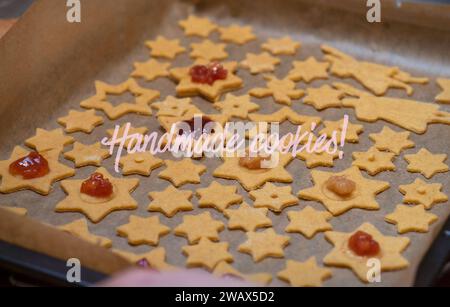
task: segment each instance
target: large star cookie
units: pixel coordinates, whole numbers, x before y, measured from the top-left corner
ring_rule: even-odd
[[[137,78],[143,78],[147,81],[151,81],[156,79],[159,77],[169,77],[169,68],[171,64],[164,62],[160,62],[154,59],[151,59],[146,62],[138,62],[134,63],[135,70],[131,74],[131,76]]]
[[[278,273],[278,278],[289,283],[294,287],[320,287],[323,281],[327,279],[331,278],[332,274],[329,269],[322,268],[318,266],[315,257],[310,257],[306,262],[300,262],[292,260],[287,260],[285,269]]]
[[[385,220],[389,223],[397,225],[397,230],[399,234],[410,232],[419,232],[424,233],[429,231],[429,225],[437,221],[438,216],[426,212],[424,205],[419,205],[411,207],[404,205],[397,205],[395,211],[385,216]]]
[[[388,127],[384,126],[381,132],[368,135],[370,139],[375,142],[375,147],[380,150],[389,151],[393,152],[398,156],[404,149],[413,148],[415,145],[413,141],[409,140],[410,132],[406,131],[396,132]]]
[[[157,211],[162,213],[168,217],[172,217],[179,211],[189,211],[193,210],[193,205],[190,201],[194,192],[186,190],[178,190],[170,184],[164,191],[156,192],[151,192],[148,194],[152,201],[149,205],[148,210],[151,211]]]
[[[241,229],[247,232],[250,231],[254,231],[259,228],[268,227],[272,226],[272,220],[267,216],[268,210],[267,208],[255,208],[250,206],[244,202],[236,209],[228,209],[224,210],[224,214],[229,220],[228,224],[228,228],[231,230]]]
[[[186,49],[180,45],[180,40],[177,39],[171,40],[161,36],[157,36],[156,40],[145,42],[146,46],[151,49],[151,56],[156,57],[161,57],[169,59],[174,59],[178,54],[186,51]]]
[[[59,226],[58,228],[79,238],[95,245],[98,245],[102,247],[108,248],[112,247],[112,241],[108,238],[91,234],[89,231],[87,220],[82,218],[71,222],[71,223]]]
[[[214,107],[230,117],[235,117],[243,119],[247,118],[249,113],[259,110],[260,106],[258,104],[251,102],[249,95],[236,96],[231,94],[227,94],[224,100],[214,103]]]
[[[340,267],[346,267],[352,269],[357,276],[364,282],[368,282],[368,273],[371,268],[367,266],[367,261],[371,258],[377,258],[380,262],[380,267],[381,271],[390,271],[403,269],[407,267],[410,263],[400,255],[407,247],[410,243],[410,239],[405,237],[395,237],[385,236],[381,233],[370,223],[364,223],[353,232],[349,233],[331,231],[324,234],[327,240],[334,245],[334,248],[323,260],[326,265]],[[352,251],[349,247],[349,240],[358,230],[369,234],[379,244],[380,250],[379,254],[374,256],[359,256]]]
[[[177,269],[176,267],[166,263],[165,259],[166,257],[166,252],[163,247],[159,247],[154,249],[149,252],[141,254],[136,254],[119,250],[114,250],[114,254],[115,253],[120,256],[134,265],[140,266],[144,265],[144,268],[148,264],[149,268],[159,271],[173,271]]]
[[[184,254],[188,256],[187,263],[187,267],[203,267],[211,272],[221,261],[231,262],[233,261],[233,257],[228,251],[229,244],[225,242],[219,242],[215,243],[206,238],[201,238],[198,244],[189,246],[184,246],[182,249]]]
[[[379,151],[377,148],[373,147],[366,152],[353,152],[352,155],[354,160],[352,164],[363,170],[366,170],[369,174],[373,176],[381,172],[386,171],[394,171],[396,168],[392,161],[395,157],[395,153],[385,152]]]
[[[137,203],[129,194],[135,190],[139,183],[139,179],[119,179],[111,176],[105,168],[99,168],[95,172],[103,175],[105,179],[109,180],[113,186],[113,193],[112,197],[106,198],[97,198],[81,193],[81,186],[85,179],[69,180],[65,180],[61,182],[61,186],[68,195],[67,197],[56,205],[55,212],[77,212],[82,213],[88,217],[92,222],[97,223],[113,211],[124,210],[133,210],[137,208]]]
[[[269,182],[264,185],[264,187],[258,190],[254,190],[249,192],[250,198],[254,200],[254,208],[267,208],[275,212],[280,212],[287,207],[296,205],[299,201],[297,197],[292,194],[292,186],[277,186]]]
[[[158,177],[169,181],[177,187],[179,187],[185,184],[190,183],[196,184],[200,183],[200,176],[207,170],[206,166],[200,164],[196,164],[189,158],[185,158],[185,159],[178,161],[167,160],[163,163],[168,167],[159,173]]]
[[[91,133],[96,127],[100,125],[104,122],[102,117],[97,115],[96,114],[95,110],[89,110],[81,112],[75,110],[71,110],[68,115],[64,117],[58,118],[57,122],[65,127],[65,131],[68,133],[78,132],[79,131],[87,133]]]
[[[275,55],[294,55],[301,46],[301,44],[300,43],[293,40],[288,36],[284,36],[284,37],[278,39],[270,38],[264,43],[261,45],[262,49],[270,52]]]
[[[206,37],[210,35],[210,33],[217,29],[217,25],[213,23],[207,18],[195,17],[197,16],[190,15],[187,19],[179,21],[179,25],[184,29],[186,35],[189,36],[195,36]]]
[[[183,236],[187,238],[187,239],[190,244],[194,244],[198,242],[202,238],[207,238],[213,241],[219,241],[219,232],[224,229],[224,224],[220,221],[216,220],[212,218],[210,212],[204,212],[197,215],[187,215],[183,216],[183,223],[177,226],[174,230],[175,235]]]
[[[222,212],[230,206],[236,204],[243,202],[243,196],[236,193],[237,189],[236,185],[223,185],[217,182],[218,181],[213,181],[207,188],[203,188],[197,189],[196,193],[199,198],[199,207],[202,208],[208,207],[212,207]]]
[[[326,62],[318,62],[314,57],[310,57],[304,61],[295,61],[291,64],[293,64],[293,68],[288,74],[289,79],[297,82],[302,81],[309,83],[314,80],[319,79],[328,79],[328,69],[330,64]]]
[[[284,257],[284,248],[289,244],[290,236],[278,235],[273,229],[272,227],[261,232],[246,232],[247,241],[242,244],[238,247],[238,251],[250,254],[252,257],[254,262],[258,262],[268,257],[280,258]]]
[[[248,42],[256,39],[256,37],[253,33],[252,27],[248,26],[241,26],[234,24],[228,27],[221,27],[218,29],[220,33],[220,37],[223,41],[237,44],[242,45]]]
[[[275,70],[275,66],[281,63],[281,59],[271,56],[268,52],[264,52],[259,54],[249,53],[246,54],[246,58],[239,64],[243,67],[249,69],[251,74],[255,74],[268,72],[272,72]]]
[[[379,210],[379,205],[375,199],[376,195],[382,192],[390,187],[389,183],[383,181],[371,180],[364,178],[358,168],[354,166],[348,169],[338,173],[320,171],[314,170],[310,172],[314,183],[314,187],[299,191],[299,197],[309,200],[319,201],[335,216],[339,215],[353,208],[357,208],[369,210]],[[355,189],[349,195],[341,196],[327,187],[327,183],[329,179],[342,178],[342,177],[354,183]]]
[[[65,135],[61,129],[57,129],[49,131],[43,129],[37,128],[35,136],[28,139],[24,142],[27,146],[32,148],[39,152],[42,152],[50,150],[55,150],[61,152],[65,146],[71,144],[75,141],[73,137]]]
[[[96,94],[80,103],[80,106],[84,108],[102,110],[112,120],[117,119],[125,114],[134,113],[148,116],[152,114],[152,112],[149,103],[161,95],[158,91],[140,87],[134,79],[130,79],[118,85],[111,85],[97,80],[95,84],[96,90]],[[121,95],[129,91],[135,98],[135,102],[123,102],[117,105],[115,105],[107,100],[109,95]]]
[[[413,183],[405,185],[400,185],[399,188],[400,192],[405,195],[404,196],[403,202],[410,204],[421,204],[425,206],[425,208],[430,209],[437,203],[445,202],[448,200],[448,196],[441,192],[442,188],[442,184],[438,183],[434,183],[428,184],[421,179],[417,178]]]
[[[108,149],[102,147],[100,142],[95,143],[91,145],[87,145],[77,142],[76,141],[72,150],[64,153],[64,157],[69,160],[74,161],[76,167],[82,167],[90,165],[93,166],[100,166],[103,160],[111,156],[111,155]]]
[[[246,274],[242,273],[233,267],[225,261],[221,261],[215,268],[213,272],[214,276],[221,277],[232,276],[249,282],[264,285],[268,285],[272,280],[272,275],[268,273],[264,273]]]
[[[203,59],[207,61],[214,61],[223,60],[227,58],[228,54],[225,50],[226,44],[216,44],[209,40],[205,40],[200,43],[192,43],[191,45],[192,51],[190,56],[195,59]]]
[[[48,162],[49,173],[42,177],[31,179],[23,179],[22,176],[16,176],[11,174],[9,170],[10,166],[12,163],[29,155],[30,152],[17,145],[11,154],[10,158],[7,160],[0,161],[0,176],[2,179],[0,187],[0,193],[11,193],[27,189],[43,195],[47,195],[50,193],[52,185],[55,182],[74,175],[75,173],[74,169],[59,163],[58,159],[60,151],[56,150],[45,151],[40,153]]]
[[[411,154],[403,156],[408,163],[407,171],[414,173],[420,173],[428,179],[432,177],[437,173],[441,173],[448,172],[449,168],[447,164],[443,162],[447,159],[447,154],[433,154],[426,149],[422,148],[415,154]]]
[[[272,96],[275,101],[276,102],[281,104],[290,105],[292,104],[292,99],[298,99],[304,96],[305,92],[301,89],[297,89],[295,83],[287,78],[279,79],[274,76],[265,76],[266,82],[266,88],[254,88],[249,91],[249,94],[256,97],[261,98]]]
[[[329,212],[325,211],[319,211],[309,206],[304,209],[300,211],[288,211],[288,218],[290,222],[285,229],[286,232],[293,233],[301,233],[310,240],[316,233],[325,231],[332,230],[332,225],[327,222],[333,217]]]
[[[125,237],[128,239],[128,243],[132,245],[140,245],[145,244],[154,245],[158,245],[160,237],[169,233],[171,229],[165,225],[161,224],[158,216],[153,216],[146,218],[133,215],[129,217],[129,223],[118,227],[117,232],[119,236]]]

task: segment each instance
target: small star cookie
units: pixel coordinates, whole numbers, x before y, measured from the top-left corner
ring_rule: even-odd
[[[247,168],[240,165],[239,164],[240,157],[223,157],[224,163],[213,172],[214,177],[240,181],[238,182],[248,191],[256,189],[266,183],[270,181],[274,182],[291,183],[293,178],[285,168],[293,159],[292,155],[288,154],[279,154],[279,160],[277,164],[274,168],[259,169],[253,170]]]
[[[328,85],[324,85],[318,88],[309,88],[305,91],[307,91],[307,95],[303,100],[305,104],[311,105],[317,110],[323,110],[328,108],[337,107],[342,107],[341,98],[345,97],[345,93],[340,90],[334,89]]]
[[[328,266],[345,267],[352,269],[355,274],[364,282],[368,282],[367,278],[368,272],[371,268],[367,266],[368,258],[377,258],[380,262],[380,271],[391,271],[403,269],[409,266],[409,262],[400,254],[407,248],[411,239],[404,237],[397,237],[385,236],[378,231],[371,223],[364,223],[353,232],[349,233],[330,231],[325,233],[325,237],[330,243],[334,245],[334,249],[324,258],[323,262]],[[372,236],[375,241],[380,245],[380,252],[378,255],[365,257],[356,255],[348,246],[349,238],[358,231],[362,231]]]
[[[116,139],[121,142],[124,137],[126,131],[127,138],[124,143],[125,147],[127,147],[135,145],[138,140],[142,139],[144,135],[148,132],[148,128],[144,126],[135,128],[136,127],[129,126],[128,131],[127,128],[127,124],[121,125],[116,136]],[[107,134],[112,137],[114,137],[115,131],[115,129],[107,129]],[[114,145],[118,145],[121,143],[118,143]]]
[[[437,102],[444,103],[450,103],[450,79],[446,79],[441,78],[437,79],[438,86],[440,86],[443,91],[435,98]]]
[[[177,269],[176,267],[166,263],[165,259],[166,257],[166,252],[163,247],[159,247],[154,249],[149,252],[141,254],[136,254],[119,250],[113,250],[114,253],[120,256],[134,265],[138,265],[143,259],[149,264],[150,268],[159,271],[173,271]]]
[[[20,216],[26,216],[28,214],[28,210],[26,208],[14,207],[10,207],[0,206],[0,209],[3,209]]]
[[[179,161],[166,160],[164,163],[167,167],[157,177],[170,181],[174,186],[179,187],[185,184],[190,183],[196,184],[200,183],[200,176],[207,170],[206,166],[199,164],[195,164],[190,158],[186,158]]]
[[[140,87],[134,79],[129,79],[126,81],[117,85],[112,85],[99,81],[95,82],[96,91],[95,95],[81,102],[80,106],[84,108],[101,110],[107,115],[109,119],[114,120],[130,113],[135,113],[141,115],[150,116],[152,113],[149,103],[160,96],[159,91],[149,89]],[[135,102],[123,102],[118,105],[114,105],[107,100],[109,95],[121,95],[129,91],[135,98]]]
[[[112,198],[100,199],[83,194],[80,190],[82,183],[87,179],[67,180],[61,181],[61,186],[68,195],[67,197],[56,205],[55,212],[78,212],[83,214],[87,217],[94,223],[98,223],[109,214],[114,211],[125,210],[133,210],[137,208],[137,202],[129,195],[135,190],[139,183],[139,179],[121,179],[111,176],[105,168],[98,168],[95,172],[101,174],[112,183],[114,191]]]
[[[184,29],[186,35],[189,36],[195,36],[206,37],[210,35],[210,33],[217,29],[217,25],[213,23],[207,18],[202,18],[191,15],[185,20],[179,21],[179,25]]]
[[[230,206],[234,204],[242,203],[243,199],[243,196],[236,193],[237,189],[236,185],[223,185],[217,182],[218,181],[213,181],[207,188],[203,188],[197,189],[196,193],[199,198],[199,207],[202,208],[212,207],[222,212]]]
[[[309,239],[313,238],[316,233],[321,232],[332,230],[332,225],[327,222],[333,217],[329,212],[325,211],[319,211],[309,206],[300,211],[288,211],[288,218],[290,223],[285,229],[286,232],[291,233],[300,233]]]
[[[410,139],[409,141],[410,132],[406,131],[396,132],[388,127],[384,126],[381,132],[374,134],[370,134],[369,137],[371,140],[375,142],[375,147],[380,150],[390,151],[398,155],[405,149],[412,148],[416,145]]]
[[[216,243],[206,238],[201,238],[198,244],[189,246],[184,246],[182,249],[183,253],[188,256],[187,263],[187,267],[203,267],[211,272],[221,261],[229,262],[233,262],[233,256],[228,252],[229,244],[225,242],[218,242]]]
[[[171,229],[165,225],[161,224],[158,216],[153,216],[146,218],[133,215],[129,217],[129,223],[118,227],[117,232],[118,235],[127,238],[130,245],[140,245],[145,244],[154,245],[158,245],[160,237],[169,233]]]
[[[415,154],[411,154],[403,156],[408,163],[407,171],[414,173],[420,173],[429,179],[433,177],[436,173],[441,173],[448,172],[449,168],[444,162],[447,158],[447,154],[433,154],[426,149],[422,148]]]
[[[74,161],[76,167],[82,167],[90,165],[91,166],[101,166],[102,161],[107,158],[111,156],[111,155],[108,149],[102,147],[100,142],[95,143],[91,145],[87,145],[77,142],[75,142],[72,150],[64,153],[64,157],[69,160]]]
[[[267,72],[272,72],[275,70],[275,66],[281,63],[281,59],[271,56],[268,52],[264,52],[259,54],[249,53],[246,54],[246,59],[240,63],[241,66],[250,70],[251,74],[255,74]]]
[[[120,158],[119,165],[121,166],[123,175],[131,175],[136,174],[144,176],[150,176],[152,171],[163,165],[163,160],[159,159],[148,152],[144,152],[140,153],[138,152],[133,154],[129,154],[124,157]]]
[[[286,207],[297,205],[299,201],[298,198],[292,195],[292,186],[277,186],[269,182],[264,185],[264,187],[258,190],[254,190],[249,192],[250,198],[254,200],[254,208],[267,208],[275,212],[279,212],[283,211]]]
[[[283,249],[288,245],[289,245],[290,237],[276,234],[272,227],[261,232],[246,232],[247,241],[242,244],[238,247],[238,251],[250,254],[252,257],[254,262],[259,262],[264,259],[268,257],[280,258],[284,257],[284,253]]]
[[[174,59],[177,55],[186,51],[186,49],[180,45],[180,40],[178,39],[169,40],[162,36],[158,36],[155,40],[150,41],[146,41],[146,46],[151,49],[151,56],[156,57],[160,57],[170,59]]]
[[[396,168],[392,161],[395,157],[395,153],[385,152],[379,151],[376,147],[372,147],[366,152],[353,152],[352,155],[354,160],[352,165],[356,166],[360,169],[367,171],[372,176],[384,171],[395,171]]]
[[[236,209],[228,209],[224,210],[224,214],[229,220],[228,225],[228,229],[233,230],[240,229],[246,231],[254,231],[259,228],[268,227],[272,226],[272,220],[267,217],[268,209],[266,208],[255,208],[250,206],[244,202]]]
[[[412,183],[407,185],[400,185],[399,188],[400,192],[405,195],[404,196],[403,202],[409,204],[420,204],[424,205],[426,209],[432,209],[433,205],[439,203],[446,202],[448,199],[447,195],[441,192],[442,188],[442,184],[438,183],[433,183],[429,184],[418,178]]]
[[[241,88],[244,82],[235,74],[238,64],[237,62],[226,62],[221,64],[228,73],[226,78],[222,80],[216,80],[212,85],[193,82],[190,73],[191,66],[188,67],[174,68],[170,70],[170,77],[178,82],[176,89],[177,95],[183,97],[200,95],[212,102],[218,100],[223,93],[235,90]],[[196,65],[205,65],[209,63],[201,59],[196,61]]]
[[[262,45],[262,49],[270,52],[275,55],[294,55],[301,46],[301,44],[300,43],[293,40],[288,36],[284,36],[284,37],[278,39],[270,38],[263,44]]]
[[[268,273],[245,274],[240,272],[228,263],[222,260],[214,269],[213,274],[218,277],[222,277],[231,276],[253,283],[264,285],[269,285],[272,280],[272,275]]]
[[[353,208],[357,208],[369,210],[379,210],[379,205],[375,199],[376,195],[384,191],[390,187],[388,182],[367,179],[363,177],[360,171],[357,167],[354,166],[338,173],[320,171],[314,170],[310,172],[314,183],[314,187],[299,191],[298,197],[309,200],[319,201],[335,216],[339,215]],[[332,177],[343,177],[351,181],[355,184],[355,189],[349,196],[340,196],[326,186],[327,181]]]
[[[292,260],[287,260],[285,269],[278,273],[278,278],[289,283],[294,287],[318,287],[322,286],[322,282],[327,279],[331,278],[332,274],[329,269],[322,268],[318,266],[315,257],[310,257],[306,262],[300,262]]]
[[[217,44],[209,40],[205,40],[200,43],[192,43],[191,46],[192,50],[191,55],[190,53],[191,58],[198,59],[203,59],[208,61],[212,61],[223,60],[227,58],[229,54],[225,50],[226,44],[221,43]]]
[[[102,116],[97,116],[95,110],[92,109],[87,111],[81,112],[73,110],[69,111],[68,115],[64,117],[58,118],[57,122],[65,127],[65,132],[70,133],[77,132],[82,131],[80,132],[90,133],[98,126],[104,123]]]
[[[242,45],[248,42],[256,39],[256,37],[253,33],[253,30],[251,26],[241,26],[234,24],[228,27],[221,27],[218,29],[220,33],[220,39],[226,42],[235,43],[241,45]]]
[[[338,140],[342,139],[341,138],[341,134],[343,130],[343,126],[344,120],[342,119],[338,121],[324,121],[325,128],[320,131],[319,134],[325,134],[328,138],[332,138],[335,132]],[[349,122],[346,130],[345,141],[351,143],[359,143],[359,136],[363,131],[363,125],[353,124]]]
[[[314,57],[310,57],[304,61],[293,61],[293,68],[288,74],[288,78],[293,81],[297,82],[302,81],[309,83],[314,80],[319,79],[328,79],[328,69],[330,64],[326,62],[318,62]]]
[[[112,241],[108,238],[91,234],[89,231],[87,220],[82,218],[74,221],[68,224],[63,225],[58,227],[60,229],[70,234],[88,242],[105,248],[112,248]]]
[[[316,152],[317,151],[309,152],[307,150],[303,150],[297,154],[297,157],[302,160],[305,161],[307,167],[309,168],[313,168],[321,166],[324,167],[330,167],[334,166],[334,160],[338,158],[339,157],[339,153],[337,152],[332,154],[325,151],[324,150]]]
[[[321,121],[321,117],[309,116],[300,114],[296,112],[291,108],[287,107],[283,107],[276,112],[269,114],[256,114],[258,113],[249,114],[249,119],[254,122],[275,122],[282,123],[288,121],[295,125],[301,125],[308,128],[312,126],[312,124],[319,125]]]
[[[153,103],[151,106],[159,111],[156,114],[157,117],[162,116],[176,117],[180,117],[190,110],[192,106],[192,102],[191,98],[187,98],[179,99],[172,96],[168,96],[165,100],[158,102]]]
[[[266,81],[266,88],[254,88],[249,91],[249,94],[258,98],[262,98],[272,96],[275,102],[286,105],[292,105],[292,99],[299,99],[304,96],[305,92],[300,89],[296,89],[296,84],[292,81],[287,78],[279,79],[273,76],[265,76]]]
[[[190,201],[194,192],[187,190],[178,190],[170,184],[164,191],[156,192],[151,192],[148,194],[152,201],[148,207],[148,211],[157,211],[162,213],[168,217],[174,216],[177,212],[182,211],[189,211],[193,210],[193,205]]]
[[[169,77],[169,70],[168,70],[171,65],[170,63],[160,62],[154,59],[151,59],[145,62],[138,62],[134,63],[135,70],[131,74],[131,76],[137,78],[143,78],[147,81],[151,81],[156,79],[160,77]]]
[[[216,220],[212,218],[210,212],[204,212],[197,215],[187,215],[183,216],[183,223],[176,227],[174,230],[175,235],[182,236],[186,237],[190,244],[194,244],[200,241],[201,238],[207,238],[213,241],[219,241],[219,232],[224,229],[224,224],[220,221]]]
[[[258,104],[251,102],[249,95],[236,96],[231,94],[227,94],[224,100],[214,103],[214,107],[230,117],[235,117],[243,119],[247,118],[249,113],[259,110],[261,108]]]
[[[25,141],[25,144],[29,147],[34,149],[39,152],[44,152],[50,150],[55,150],[59,152],[63,151],[63,148],[68,145],[73,143],[75,141],[73,137],[68,136],[64,135],[63,130],[59,128],[60,129],[55,129],[50,131],[39,128],[37,128],[35,136],[30,138]]]
[[[397,225],[397,229],[399,234],[403,234],[409,232],[419,232],[424,233],[429,231],[429,225],[437,221],[439,216],[426,212],[424,205],[419,205],[411,207],[404,205],[397,205],[397,206],[394,212],[385,216],[385,220],[389,223]]]
[[[53,183],[68,177],[74,176],[75,170],[58,162],[59,152],[56,150],[45,151],[40,153],[48,162],[49,173],[42,177],[31,179],[23,179],[22,176],[14,176],[9,172],[9,168],[12,163],[29,155],[30,152],[19,146],[16,146],[11,154],[10,158],[7,160],[0,161],[0,176],[2,179],[0,187],[0,193],[4,193],[7,194],[16,192],[22,190],[31,190],[42,195],[47,195],[50,193]]]

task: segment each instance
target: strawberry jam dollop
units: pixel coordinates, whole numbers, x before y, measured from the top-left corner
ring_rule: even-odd
[[[373,256],[377,255],[380,251],[380,247],[378,242],[374,240],[372,236],[364,231],[358,231],[350,237],[348,243],[349,248],[358,256]]]
[[[99,198],[106,198],[111,196],[113,192],[113,186],[109,180],[99,173],[93,173],[90,178],[83,182],[81,186],[80,192],[89,196]]]
[[[36,152],[30,152],[28,155],[17,160],[10,164],[9,169],[10,174],[17,176],[22,176],[23,179],[31,179],[43,177],[49,173],[50,171],[48,162],[43,156]]]
[[[219,80],[223,80],[227,78],[228,72],[220,63],[216,62],[212,62],[207,65],[196,65],[191,68],[189,72],[192,82],[204,84],[213,85],[215,81]]]

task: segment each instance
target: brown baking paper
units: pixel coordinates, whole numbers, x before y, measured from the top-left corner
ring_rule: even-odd
[[[294,56],[280,56],[282,63],[276,70],[276,75],[282,77],[289,71],[291,60],[314,56],[321,60],[320,44],[326,43],[361,59],[396,66],[417,76],[426,76],[432,79],[429,85],[415,85],[413,99],[431,102],[440,90],[433,79],[439,76],[450,77],[448,7],[405,4],[400,10],[390,1],[383,1],[382,24],[368,24],[365,19],[365,1],[319,1],[271,0],[249,1],[158,1],[138,0],[82,1],[82,23],[72,25],[66,21],[65,1],[43,0],[36,2],[20,21],[0,42],[0,138],[1,142],[0,159],[6,159],[14,147],[33,135],[36,128],[54,129],[59,127],[55,120],[72,109],[79,109],[79,102],[94,94],[94,80],[100,80],[114,84],[126,80],[133,69],[133,62],[147,60],[150,54],[143,41],[160,35],[179,38],[185,47],[202,39],[185,37],[176,22],[191,13],[206,16],[221,25],[236,23],[252,25],[259,39],[242,47],[231,44],[226,47],[231,59],[241,61],[247,52],[259,52],[260,44],[269,37],[289,35],[303,43],[300,52]],[[285,259],[267,259],[255,265],[249,255],[237,252],[237,247],[246,240],[244,232],[224,230],[220,235],[221,241],[229,242],[235,267],[245,273],[270,272],[274,277],[273,286],[287,285],[276,278],[277,271],[283,270],[286,258],[303,261],[314,255],[320,263],[332,247],[324,238],[322,233],[309,240],[298,234],[289,234],[292,243],[285,249]],[[130,247],[125,239],[116,236],[116,227],[126,223],[131,214],[146,216],[157,214],[163,223],[173,228],[182,222],[182,215],[210,211],[214,218],[227,222],[222,214],[211,209],[197,209],[197,198],[193,198],[196,209],[192,212],[178,214],[172,218],[146,211],[149,201],[147,192],[163,190],[169,183],[157,177],[161,167],[149,177],[132,176],[140,179],[140,186],[132,195],[139,203],[139,208],[133,212],[125,211],[112,213],[98,224],[88,224],[92,232],[113,239],[114,248],[140,253],[151,249],[145,246]],[[422,175],[407,173],[403,155],[396,159],[397,172],[384,172],[373,178],[391,182],[391,188],[377,197],[382,209],[372,212],[355,209],[331,220],[334,230],[350,232],[364,222],[372,222],[383,234],[397,236],[396,227],[384,221],[384,216],[403,200],[397,186],[409,183]],[[55,213],[54,208],[65,196],[58,182],[49,196],[45,197],[26,191],[0,196],[0,204],[27,208],[32,219],[53,225],[62,225],[83,216],[75,213]],[[448,203],[436,205],[431,211],[440,217],[427,234],[406,234],[412,241],[404,255],[411,263],[409,269],[381,274],[383,287],[412,285],[418,264],[445,221],[450,211]],[[430,125],[426,135],[411,134],[417,148],[405,151],[405,154],[414,153],[423,146],[435,153],[449,153],[450,127],[442,125]],[[75,132],[74,137],[83,144],[100,141],[114,125],[130,122],[135,126],[146,126],[152,131],[162,132],[154,117],[127,115],[114,122],[105,118],[105,123],[90,135]],[[350,167],[352,151],[365,151],[372,145],[367,136],[390,124],[380,121],[375,123],[364,123],[364,131],[358,144],[345,144],[345,159],[337,161],[332,171],[336,172]],[[166,247],[168,263],[183,267],[186,259],[180,250],[188,241],[171,233],[161,239],[160,246]],[[303,114],[320,116],[324,119],[337,120],[348,114],[351,122],[357,122],[352,109],[329,109],[319,113],[311,107],[295,101],[292,108]],[[310,172],[302,161],[296,159],[286,168],[296,178],[292,185],[294,193],[311,186]],[[333,268],[333,278],[325,282],[326,286],[364,286],[350,270]],[[279,214],[269,213],[277,233],[284,233],[284,228],[288,225],[287,210],[301,210],[306,204],[323,210],[319,203],[300,200],[300,206],[290,208]],[[161,97],[175,94],[175,83],[163,78],[152,82],[138,81],[140,85],[161,91]],[[241,68],[238,73],[246,85],[234,94],[245,94],[250,88],[264,86],[262,75],[253,76]],[[213,180],[212,171],[221,164],[219,159],[201,160],[209,168],[200,185],[185,185],[183,189],[195,189],[206,186]],[[261,105],[260,113],[269,113],[281,108],[270,99],[252,99]],[[449,177],[448,173],[435,175],[430,182],[444,183],[444,193],[450,195]],[[217,112],[209,102],[197,97],[192,100],[205,113]],[[173,66],[190,65],[189,54],[185,53],[173,60]],[[96,169],[94,167],[77,169],[75,178],[85,178]],[[391,89],[386,96],[407,98],[406,93]],[[316,87],[323,84],[342,80],[333,77],[327,81],[314,81],[311,86]],[[286,123],[280,126],[282,132],[295,131],[296,127]],[[113,174],[113,157],[102,163]],[[247,194],[238,184],[238,189],[248,203],[252,203]],[[27,235],[35,239],[40,239],[31,229]],[[3,238],[15,235],[12,231],[1,234]],[[361,86],[351,80],[343,80],[359,88]],[[218,41],[218,34],[214,33],[210,39]],[[233,181],[217,180],[232,185]],[[306,88],[305,84],[299,82],[299,88]],[[72,166],[71,161],[60,160]],[[168,153],[161,158],[171,158]]]

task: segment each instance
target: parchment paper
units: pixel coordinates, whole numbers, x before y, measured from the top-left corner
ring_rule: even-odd
[[[266,38],[288,35],[302,42],[301,51],[295,56],[281,56],[282,63],[276,70],[276,75],[282,77],[288,72],[294,59],[304,59],[311,55],[321,60],[320,44],[326,43],[361,59],[397,66],[417,76],[426,76],[432,78],[429,85],[415,85],[414,99],[431,102],[440,90],[433,80],[437,76],[450,77],[450,59],[448,55],[450,44],[450,33],[441,7],[421,9],[415,5],[406,5],[399,11],[387,0],[386,18],[382,24],[370,24],[365,21],[365,1],[343,1],[340,7],[327,1],[264,0],[254,1],[195,1],[195,5],[189,1],[93,0],[82,2],[82,24],[69,24],[65,19],[66,8],[63,2],[56,0],[40,0],[34,5],[0,43],[0,159],[6,159],[14,147],[33,135],[36,128],[54,129],[60,127],[55,119],[66,114],[71,109],[80,109],[79,102],[95,93],[94,80],[100,80],[114,84],[126,80],[133,69],[133,62],[148,60],[150,51],[144,46],[144,40],[154,38],[159,34],[171,38],[180,38],[185,47],[202,39],[186,37],[176,23],[191,13],[207,16],[222,26],[236,23],[252,25],[259,39],[242,47],[231,44],[226,47],[231,59],[241,61],[247,52],[259,52],[259,46]],[[421,175],[408,173],[403,155],[417,152],[422,146],[436,153],[449,153],[450,127],[432,124],[425,135],[412,134],[411,138],[416,144],[416,148],[405,151],[395,162],[398,171],[380,173],[373,179],[389,181],[392,187],[377,197],[382,209],[376,211],[352,210],[331,220],[334,230],[350,232],[364,222],[371,221],[383,234],[397,236],[396,227],[384,221],[384,216],[403,200],[397,186],[409,183]],[[237,247],[246,240],[245,232],[224,230],[220,235],[221,241],[229,242],[236,269],[246,273],[269,272],[274,275],[273,286],[287,285],[276,278],[276,273],[284,268],[286,258],[303,261],[313,255],[320,261],[332,248],[321,233],[309,240],[298,234],[289,234],[292,243],[285,249],[285,259],[269,258],[255,265],[249,255],[237,252]],[[145,211],[149,203],[148,192],[161,190],[171,184],[157,177],[161,167],[148,178],[135,176],[140,179],[140,186],[132,195],[139,203],[139,210],[112,213],[96,225],[89,223],[92,233],[113,238],[115,248],[139,253],[152,249],[146,246],[130,247],[125,238],[116,237],[115,228],[126,223],[131,214],[146,216],[157,214]],[[54,213],[54,206],[66,196],[57,183],[49,197],[43,197],[29,191],[0,196],[0,205],[27,207],[31,218],[53,225],[62,225],[83,216],[75,213]],[[412,285],[418,264],[450,212],[449,202],[435,206],[432,211],[440,217],[427,234],[407,234],[412,243],[404,255],[411,263],[409,269],[382,274],[382,286]],[[345,145],[345,159],[336,161],[334,169],[320,168],[324,170],[337,172],[350,167],[352,151],[366,151],[372,144],[368,138],[368,134],[380,131],[384,125],[400,130],[384,122],[368,123],[356,121],[352,109],[330,109],[320,112],[297,101],[293,105],[293,109],[303,114],[320,116],[324,119],[337,120],[348,114],[351,122],[363,123],[364,130],[359,143]],[[72,134],[78,142],[91,143],[101,140],[114,125],[130,122],[136,127],[147,126],[152,131],[162,131],[154,117],[127,115],[113,122],[105,118],[105,123],[90,135],[79,133]],[[161,239],[160,246],[166,247],[168,263],[184,267],[186,258],[181,252],[181,247],[187,244],[186,240],[171,233]],[[294,193],[311,186],[310,172],[302,161],[296,159],[286,168],[296,178],[292,185]],[[350,270],[333,268],[333,278],[325,282],[326,286],[364,286]],[[322,204],[300,200],[299,206],[287,209],[281,214],[268,213],[277,232],[282,234],[288,222],[286,211],[303,209],[307,204],[322,210]],[[173,229],[181,222],[183,215],[207,210],[217,219],[228,222],[222,214],[212,209],[197,209],[197,198],[193,197],[195,210],[168,218],[158,213],[162,222]],[[140,85],[161,91],[161,98],[175,94],[175,83],[165,78],[150,82],[138,80]],[[209,167],[200,185],[185,185],[183,189],[194,189],[207,186],[213,180],[230,184],[234,182],[212,178],[212,172],[221,162],[216,158],[201,161]],[[261,75],[252,76],[242,68],[237,74],[245,81],[245,87],[234,94],[245,94],[251,88],[265,85]],[[268,98],[252,100],[261,104],[261,113],[273,112],[281,107]],[[445,194],[450,195],[449,177],[448,173],[436,175],[428,182],[443,182]],[[209,102],[197,97],[192,100],[205,113],[217,112]],[[186,53],[173,60],[173,66],[190,65],[190,56]],[[84,178],[94,171],[94,167],[78,169],[74,178]],[[390,89],[387,96],[408,98],[404,92]],[[316,87],[322,84],[341,80],[333,77],[326,81],[314,81],[310,86]],[[435,26],[430,15],[432,11],[438,12],[439,23]],[[281,132],[295,131],[296,127],[284,123]],[[109,158],[103,165],[113,173],[113,159]],[[252,203],[245,191],[236,184],[247,202]],[[218,42],[218,34],[214,33],[210,38]],[[353,85],[361,87],[351,80],[343,80]],[[299,88],[307,88],[305,84],[299,82]],[[61,160],[68,165],[73,165],[71,161]],[[408,20],[408,24],[395,21]],[[171,158],[167,153],[162,158]]]

